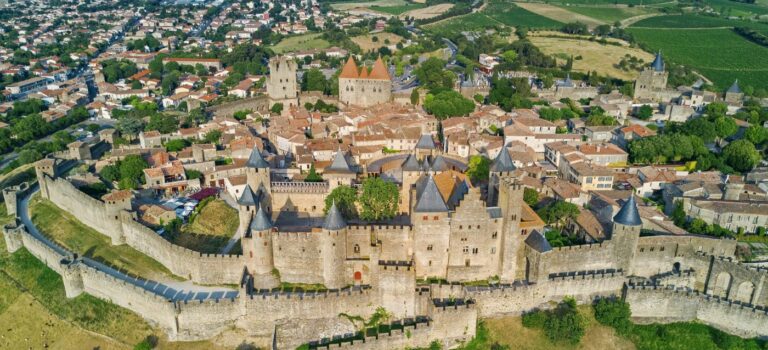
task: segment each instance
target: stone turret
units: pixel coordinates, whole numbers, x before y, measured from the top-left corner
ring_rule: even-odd
[[[410,213],[410,208],[412,208],[415,203],[413,203],[414,200],[411,195],[413,187],[421,174],[421,166],[416,158],[415,154],[409,154],[401,166],[402,174],[402,185],[400,189],[400,197],[402,200],[399,206],[399,211],[402,213]]]
[[[512,171],[517,170],[506,146],[503,146],[492,164],[490,169],[488,191],[488,197],[487,201],[489,206],[497,206],[499,189],[500,177],[510,175]]]
[[[239,208],[238,212],[239,216],[239,225],[238,232],[242,235],[246,233],[252,218],[260,206],[261,201],[258,195],[254,192],[249,184],[246,184],[242,194],[237,200]]]
[[[634,91],[634,99],[643,99],[660,100],[666,87],[668,78],[668,73],[665,68],[665,64],[662,57],[661,52],[658,52],[654,60],[651,65],[642,71],[635,82]]]
[[[251,221],[248,234],[242,240],[243,248],[243,252],[246,257],[248,270],[253,275],[254,287],[259,288],[270,288],[275,287],[280,283],[276,275],[272,273],[274,269],[274,256],[272,234],[273,223],[266,212],[260,204],[256,213]]]
[[[422,134],[417,142],[415,146],[416,155],[419,160],[424,161],[426,158],[435,156],[436,150],[436,145],[433,139],[431,134]]]
[[[263,197],[264,203],[267,206],[269,202],[269,196],[271,189],[270,164],[266,161],[257,147],[254,147],[246,164],[246,173],[247,183],[255,193]],[[271,208],[267,207],[267,211],[270,212]]]
[[[331,165],[325,168],[323,172],[323,175],[329,184],[329,191],[331,191],[337,187],[343,185],[351,186],[356,176],[356,172],[352,170],[346,158],[346,155],[339,148],[333,158]]]
[[[324,283],[327,288],[340,288],[346,285],[345,272],[344,263],[346,259],[346,246],[347,224],[337,206],[334,202],[329,210],[323,223],[320,241],[320,247],[322,259]]]
[[[9,253],[13,253],[19,249],[23,247],[22,233],[24,232],[25,226],[17,219],[13,222],[8,224],[3,227],[3,234],[6,244],[6,248]]]
[[[744,97],[744,94],[740,88],[738,82],[738,78],[730,87],[725,93],[724,99],[727,103],[735,105],[740,105]]]
[[[613,217],[613,228],[611,238],[611,244],[613,244],[614,254],[614,259],[617,263],[617,267],[622,269],[627,273],[631,274],[631,264],[634,259],[636,249],[643,223],[638,210],[634,195],[630,195],[617,214]]]
[[[412,211],[411,218],[414,229],[414,259],[416,267],[416,274],[418,278],[424,278],[430,276],[443,276],[447,275],[448,257],[446,252],[449,248],[450,228],[449,209],[432,175],[424,175],[416,184],[414,192],[416,202]]]
[[[41,197],[45,199],[50,199],[48,191],[46,177],[51,178],[55,178],[57,175],[56,169],[57,167],[57,163],[56,159],[51,158],[47,158],[39,161],[35,164],[35,169],[36,175],[40,189]]]
[[[76,255],[70,259],[65,259],[60,262],[62,271],[61,275],[65,290],[65,294],[67,298],[75,298],[84,292],[84,284],[82,276],[83,266]]]
[[[17,186],[11,186],[3,189],[3,195],[6,206],[7,215],[15,217],[18,213],[18,203],[19,197],[24,195],[24,193],[29,189],[29,185],[25,182]]]

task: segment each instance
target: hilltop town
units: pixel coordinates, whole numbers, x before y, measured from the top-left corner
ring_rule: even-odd
[[[707,327],[706,341],[719,332],[730,341],[764,347],[768,331],[768,93],[764,84],[734,68],[730,75],[681,59],[679,52],[644,42],[642,33],[664,17],[705,19],[763,49],[761,4],[714,12],[710,4],[659,8],[631,2],[594,7],[628,16],[611,24],[591,15],[589,6],[560,16],[545,5],[492,1],[363,2],[289,1],[101,1],[0,1],[0,169],[2,245],[0,261],[0,321],[38,313],[67,325],[14,326],[0,332],[0,348],[169,348],[308,349],[501,349],[525,347],[503,335],[511,323],[538,333],[545,348],[591,341],[584,327],[601,327],[619,342],[640,347],[641,327]],[[588,55],[565,43],[600,47],[602,60],[585,66]]]

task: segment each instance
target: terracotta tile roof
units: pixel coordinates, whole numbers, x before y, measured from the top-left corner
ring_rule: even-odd
[[[352,56],[350,56],[342,69],[342,71],[339,76],[339,78],[358,78],[358,74],[356,62]]]
[[[116,191],[106,194],[102,196],[102,200],[107,201],[118,201],[123,200],[132,196],[132,192],[129,190],[119,190],[121,191]]]
[[[386,67],[380,56],[375,62],[372,70],[368,78],[373,79],[390,80],[390,77]]]

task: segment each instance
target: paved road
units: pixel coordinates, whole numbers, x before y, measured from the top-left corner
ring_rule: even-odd
[[[209,299],[234,298],[238,296],[239,291],[220,287],[213,287],[196,285],[189,281],[177,281],[168,279],[161,282],[149,280],[131,276],[87,257],[83,257],[82,262],[86,265],[99,270],[116,278],[138,286],[159,295],[163,296],[172,301],[204,300]],[[39,186],[35,185],[31,191],[19,202],[19,216],[21,221],[26,227],[28,232],[42,242],[53,249],[62,256],[71,256],[72,253],[48,239],[40,232],[30,219],[29,212],[29,201],[34,193],[39,192]]]

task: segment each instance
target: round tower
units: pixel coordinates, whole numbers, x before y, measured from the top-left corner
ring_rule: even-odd
[[[270,165],[264,158],[258,148],[254,147],[246,164],[246,173],[247,183],[255,193],[263,197],[262,199],[267,200],[271,190]],[[267,205],[269,212],[269,203],[263,203]]]
[[[249,232],[248,236],[251,238],[250,247],[247,247],[248,252],[243,252],[248,254],[249,268],[250,272],[255,275],[271,274],[274,267],[272,235],[271,231],[273,226],[271,220],[263,208],[259,205],[258,209],[251,222],[249,228]]]
[[[242,237],[247,232],[248,226],[251,222],[251,220],[260,204],[260,201],[258,197],[253,191],[250,185],[248,183],[244,189],[242,195],[237,199],[239,210],[238,208],[239,223],[238,232]]]
[[[327,288],[343,288],[346,284],[344,263],[346,259],[346,245],[347,225],[341,213],[334,202],[328,212],[323,225],[320,240],[320,245],[323,269],[324,283]]]
[[[630,196],[613,219],[613,228],[610,242],[613,244],[614,255],[614,259],[617,263],[617,267],[623,269],[626,275],[631,275],[631,263],[634,259],[636,248],[642,228],[642,221],[637,206],[634,195]]]

